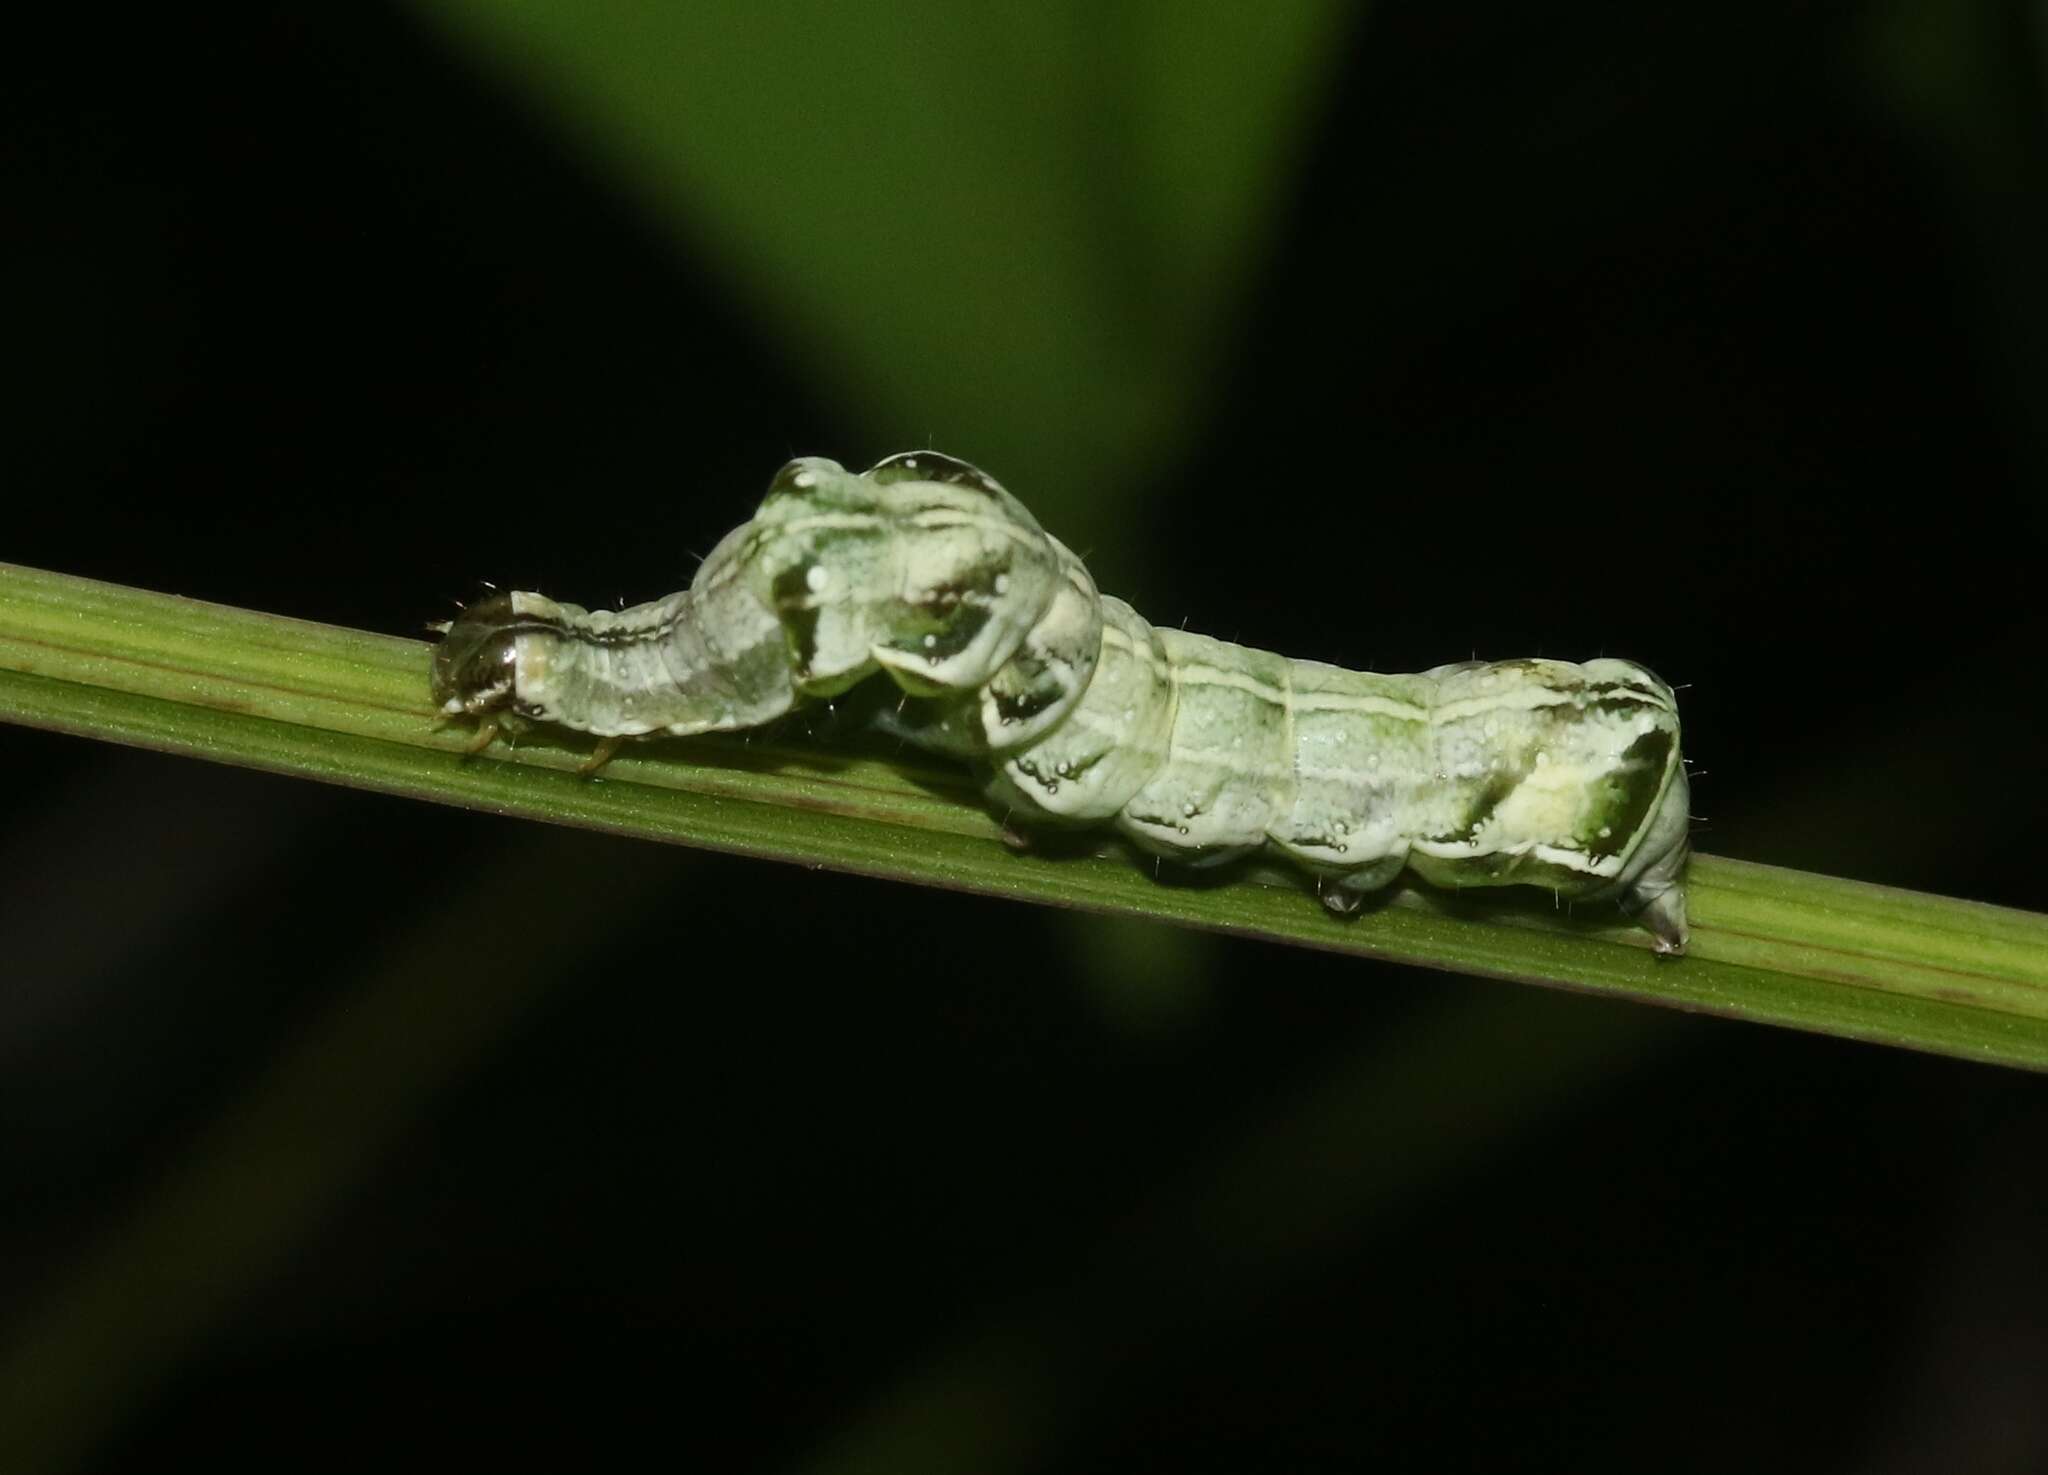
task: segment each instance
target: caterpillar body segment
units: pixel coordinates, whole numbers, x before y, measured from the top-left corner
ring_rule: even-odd
[[[778,474],[755,518],[720,541],[687,590],[630,610],[594,612],[524,592],[491,597],[455,620],[435,653],[432,690],[443,713],[487,719],[502,711],[608,737],[750,729],[882,671],[911,698],[884,723],[907,740],[979,767],[990,798],[1019,824],[1113,825],[1145,850],[1189,865],[1214,865],[1269,846],[1317,878],[1325,904],[1345,912],[1405,869],[1443,888],[1535,884],[1566,898],[1618,900],[1668,953],[1684,950],[1689,798],[1673,692],[1646,669],[1624,660],[1464,662],[1409,676],[1350,671],[1151,625],[1121,600],[1099,594],[1085,566],[992,478],[966,463],[925,450],[892,457],[860,476],[819,457],[793,461]]]

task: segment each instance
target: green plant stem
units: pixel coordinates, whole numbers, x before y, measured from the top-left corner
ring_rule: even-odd
[[[469,731],[436,725],[427,694],[427,648],[419,642],[329,627],[0,564],[0,717],[32,726],[511,815],[878,876],[1267,938],[1274,941],[1585,991],[2029,1068],[2048,1068],[2048,917],[1720,858],[1696,857],[1690,875],[1694,942],[1687,958],[1662,961],[1628,924],[1500,895],[1479,900],[1405,887],[1355,919],[1329,917],[1292,873],[1252,867],[1224,884],[1162,884],[1115,845],[1057,858],[1009,851],[966,775],[919,759],[898,764],[797,740],[693,739],[637,744],[592,779],[577,773],[591,745],[553,732],[468,757]]]

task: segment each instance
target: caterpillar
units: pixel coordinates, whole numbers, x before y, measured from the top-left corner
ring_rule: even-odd
[[[793,460],[775,476],[754,518],[719,541],[687,589],[633,608],[593,611],[524,591],[491,595],[447,625],[432,658],[431,693],[443,718],[476,718],[482,748],[506,714],[601,736],[597,764],[625,737],[751,729],[883,671],[906,696],[877,720],[914,744],[976,766],[990,800],[1021,825],[1112,825],[1147,853],[1205,867],[1270,847],[1311,876],[1330,910],[1347,914],[1406,869],[1439,888],[1541,885],[1560,898],[1617,901],[1668,955],[1685,949],[1689,797],[1674,692],[1645,668],[1623,660],[1462,662],[1411,675],[1344,670],[1149,624],[1122,600],[1100,594],[1083,563],[989,475],[953,457],[919,450],[890,457],[860,475],[822,457]]]

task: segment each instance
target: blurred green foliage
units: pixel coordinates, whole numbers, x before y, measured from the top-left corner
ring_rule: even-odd
[[[1201,398],[1249,264],[1256,260],[1358,10],[1333,0],[1284,0],[1261,7],[1170,3],[986,5],[976,0],[650,4],[611,0],[568,6],[536,0],[424,0],[420,7],[566,121],[591,154],[701,250],[827,393],[884,429],[890,445],[964,450],[1031,494],[1034,509],[1078,548],[1113,536],[1131,467],[1166,456]]]

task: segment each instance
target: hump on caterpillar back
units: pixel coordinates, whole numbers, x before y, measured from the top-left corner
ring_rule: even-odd
[[[867,478],[883,486],[912,481],[932,482],[969,488],[1006,502],[1010,495],[992,476],[963,460],[928,449],[901,453],[885,458],[864,474]]]
[[[886,457],[859,478],[873,492],[892,539],[887,625],[873,630],[872,657],[906,690],[917,696],[962,695],[984,686],[1014,656],[1066,581],[1066,558],[1025,507],[988,474],[961,460],[928,449]]]
[[[967,512],[985,511],[1042,538],[1043,529],[1028,508],[989,474],[963,460],[928,449],[904,452],[885,458],[861,476],[860,480],[882,490],[886,501],[900,510],[920,506],[916,486],[942,487],[948,490],[939,500]]]
[[[864,512],[872,509],[872,491],[864,479],[849,472],[837,462],[823,457],[806,457],[790,460],[774,475],[756,513],[757,519],[772,524],[819,512]]]

